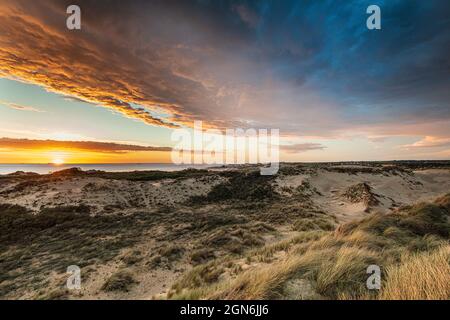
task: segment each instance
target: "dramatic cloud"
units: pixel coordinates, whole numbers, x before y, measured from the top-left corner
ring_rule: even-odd
[[[105,142],[85,141],[67,141],[45,140],[14,139],[11,138],[0,138],[0,149],[20,149],[25,150],[29,149],[33,150],[40,149],[56,149],[60,150],[73,149],[85,151],[108,153],[118,153],[142,151],[171,151],[171,148],[165,147],[142,146],[136,145]]]
[[[72,1],[44,0],[40,1],[2,0],[0,4],[0,75],[40,85],[51,91],[105,107],[129,117],[156,126],[173,127],[190,124],[194,120],[203,120],[208,127],[253,127],[280,128],[282,134],[303,135],[331,138],[360,134],[368,136],[417,135],[416,128],[423,128],[422,136],[435,135],[424,128],[434,129],[437,123],[450,120],[450,57],[450,23],[448,16],[450,5],[449,1],[345,1],[176,1],[170,0],[140,1],[76,1],[82,10],[82,30],[70,31],[65,26],[66,8]],[[366,29],[366,7],[371,4],[379,4],[382,10],[382,30],[375,31]],[[440,136],[450,137],[450,126],[441,129]]]

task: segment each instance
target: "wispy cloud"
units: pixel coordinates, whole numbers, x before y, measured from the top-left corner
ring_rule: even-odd
[[[300,153],[309,151],[314,150],[322,150],[326,148],[324,145],[317,143],[303,143],[299,144],[285,145],[280,146],[280,149],[288,153]]]
[[[62,98],[66,101],[77,102],[86,103],[90,103],[90,102],[76,97],[70,96],[62,96]]]
[[[429,148],[446,148],[450,147],[450,138],[442,137],[427,136],[422,139],[411,144],[405,145],[401,147],[408,149]]]
[[[252,28],[256,28],[261,21],[261,19],[255,11],[243,4],[240,4],[233,7],[233,8],[238,14],[242,21]]]
[[[23,105],[10,102],[2,101],[0,101],[0,105],[2,105],[12,109],[23,111],[40,112],[45,112],[45,111],[37,109],[37,108],[30,106]]]

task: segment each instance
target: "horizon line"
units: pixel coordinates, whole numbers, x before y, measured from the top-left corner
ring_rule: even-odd
[[[176,164],[172,162],[121,162],[99,163],[94,162],[90,163],[69,163],[55,164],[50,162],[44,163],[4,163],[0,162],[0,164],[5,166],[10,165],[49,165],[57,167],[67,166],[74,165],[148,165],[152,164],[173,165],[179,166],[194,165],[235,165],[263,164],[261,163],[243,163],[225,164],[227,163],[209,164],[206,163],[198,164],[193,163],[189,164]],[[450,161],[450,157],[449,159],[408,159],[386,160],[344,160],[322,161],[280,161],[277,163],[353,163],[360,162],[364,163],[373,162],[422,162],[445,162]]]

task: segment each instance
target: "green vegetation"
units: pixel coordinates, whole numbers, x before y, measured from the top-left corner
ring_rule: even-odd
[[[117,291],[128,292],[131,286],[137,283],[132,273],[126,270],[120,270],[108,278],[102,287],[102,290],[107,291]]]
[[[83,268],[83,281],[89,281],[93,271],[101,272],[103,265],[118,265],[119,271],[106,280],[102,288],[105,292],[125,292],[132,289],[140,272],[176,274],[187,269],[170,288],[169,297],[176,299],[389,299],[449,299],[450,225],[450,194],[433,202],[404,207],[390,214],[367,214],[365,219],[338,226],[336,218],[316,205],[314,197],[321,196],[314,184],[303,178],[301,185],[286,184],[275,178],[262,176],[251,167],[243,170],[216,172],[201,170],[188,170],[170,173],[156,171],[124,173],[84,172],[77,170],[70,170],[51,175],[23,177],[19,175],[10,189],[4,189],[6,202],[17,195],[11,193],[30,188],[32,193],[50,187],[50,182],[73,177],[76,183],[80,182],[78,176],[83,176],[140,181],[164,179],[182,179],[201,176],[199,182],[220,177],[220,181],[204,196],[192,197],[185,203],[163,204],[139,208],[132,203],[127,207],[111,205],[99,213],[98,208],[82,204],[73,206],[41,207],[38,212],[31,212],[22,206],[0,204],[0,298],[22,297],[29,292],[33,294],[25,297],[43,299],[64,299],[78,296],[61,288],[67,266],[74,264]],[[346,201],[373,203],[377,196],[366,183],[358,183],[347,188]],[[371,264],[378,264],[382,270],[382,288],[379,292],[366,290],[367,268]],[[310,165],[293,165],[282,170],[281,174],[303,174],[310,169]],[[375,166],[376,174],[391,170],[408,178],[408,168]],[[85,192],[94,192],[98,185],[108,191],[108,184],[80,184]],[[335,170],[353,170],[355,174],[366,173],[366,168],[339,168]]]
[[[113,260],[119,253],[121,249],[130,247],[139,240],[142,233],[154,223],[154,216],[138,213],[131,216],[114,215],[94,216],[89,215],[89,207],[83,206],[52,208],[46,208],[37,214],[31,214],[26,209],[19,206],[0,205],[0,276],[0,296],[4,296],[14,290],[21,288],[30,287],[30,282],[35,287],[43,287],[47,276],[52,272],[65,273],[68,265],[76,265],[84,267]]]
[[[129,252],[122,257],[121,259],[125,264],[129,266],[134,265],[138,263],[143,260],[143,258],[140,251],[138,250],[134,250],[130,252]]]
[[[177,208],[156,208],[152,211],[136,211],[131,214],[123,214],[119,211],[98,215],[91,215],[92,209],[86,205],[58,207],[46,207],[34,214],[21,206],[0,205],[0,297],[4,297],[31,289],[37,291],[36,298],[45,298],[51,290],[59,289],[59,285],[49,285],[48,280],[53,273],[64,275],[68,265],[79,265],[83,270],[83,279],[87,282],[91,268],[118,260],[128,267],[147,265],[151,268],[164,268],[171,269],[177,263],[183,260],[196,264],[229,254],[240,254],[246,250],[264,245],[263,236],[276,232],[272,226],[259,221],[258,212],[249,212],[248,216],[228,207],[194,211]],[[145,252],[134,247],[140,243],[150,241],[155,240],[156,247],[150,252]],[[189,251],[198,251],[197,255],[186,253],[186,248],[179,243],[190,243]],[[203,248],[209,248],[215,253],[199,251]]]
[[[173,262],[180,260],[183,256],[185,250],[182,246],[174,245],[169,244],[169,245],[163,247],[159,249],[157,254],[153,256],[151,260],[148,263],[152,269],[158,267],[162,268],[171,269]]]
[[[207,175],[213,174],[214,173],[207,170],[193,169],[184,169],[186,170],[174,171],[170,172],[160,171],[145,171],[123,172],[105,172],[99,171],[87,173],[89,176],[93,176],[101,178],[119,180],[142,181],[153,181],[165,179],[186,179],[190,178],[203,177]]]
[[[172,287],[171,298],[245,299],[292,298],[286,295],[286,287],[298,280],[308,281],[314,289],[315,296],[334,299],[379,299],[394,298],[417,299],[450,299],[449,267],[450,261],[450,194],[433,203],[410,206],[389,215],[373,215],[359,222],[353,222],[342,226],[334,232],[316,231],[301,232],[299,236],[292,239],[256,250],[247,252],[247,260],[252,261],[268,262],[258,267],[221,280],[224,262],[199,266],[187,274]],[[382,267],[384,278],[380,292],[366,290],[366,268],[372,264],[376,264]],[[285,252],[285,257],[280,259],[268,259],[280,252]]]
[[[206,202],[213,203],[230,200],[253,201],[267,202],[276,199],[278,196],[270,182],[275,178],[272,176],[262,176],[259,171],[251,171],[249,172],[230,172],[231,176],[228,181],[217,185],[205,196],[196,197],[192,197],[191,201],[194,203],[202,203]]]
[[[192,264],[196,265],[208,262],[210,260],[215,258],[214,250],[213,250],[209,248],[203,248],[193,251],[190,255],[190,260]]]
[[[301,231],[320,230],[329,231],[334,230],[335,226],[334,222],[333,222],[332,218],[326,216],[322,217],[318,216],[319,217],[309,218],[301,218],[296,220],[293,225],[293,229],[296,231]]]
[[[57,289],[51,290],[51,291],[43,295],[38,297],[39,300],[67,300],[69,296],[69,290],[67,289],[63,289],[59,288]]]
[[[175,245],[169,245],[164,247],[159,250],[159,254],[163,257],[164,257],[170,260],[176,260],[180,258],[183,254],[184,250],[181,246]]]

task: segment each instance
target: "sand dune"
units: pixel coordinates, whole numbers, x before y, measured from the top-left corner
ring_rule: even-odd
[[[121,173],[83,172],[75,169],[48,175],[18,173],[0,177],[0,199],[2,215],[13,221],[1,240],[2,253],[0,258],[3,278],[0,288],[0,296],[6,298],[141,299],[168,298],[194,284],[199,287],[212,283],[236,280],[245,270],[259,270],[289,257],[287,249],[271,249],[286,245],[306,234],[315,239],[344,225],[378,214],[388,215],[414,203],[431,201],[450,193],[450,170],[446,166],[417,168],[406,165],[388,166],[377,165],[283,164],[278,175],[271,177],[261,177],[253,166],[208,170],[191,170],[175,173],[147,172]],[[305,278],[286,282],[286,290],[306,299],[322,297]],[[84,274],[82,290],[69,291],[65,289],[66,267],[71,264],[80,265]],[[269,258],[256,261],[249,257],[258,250],[271,253]],[[19,227],[25,235],[11,234]]]
[[[89,175],[77,175],[61,178],[50,175],[37,177],[33,175],[24,180],[22,174],[10,175],[0,186],[0,202],[20,205],[36,212],[45,207],[63,206],[85,204],[92,207],[92,213],[105,214],[119,210],[126,212],[147,208],[154,209],[160,206],[172,206],[181,205],[193,197],[205,195],[215,186],[226,181],[220,170],[216,169],[209,176],[183,179],[162,179],[155,181],[137,181],[108,179]],[[288,198],[302,188],[307,192],[314,204],[326,211],[336,215],[340,221],[349,221],[363,216],[368,212],[378,211],[384,213],[404,205],[422,201],[429,201],[450,191],[450,170],[440,169],[387,171],[382,173],[348,172],[337,172],[330,168],[315,168],[299,174],[279,175],[275,180],[270,182],[278,193]],[[348,193],[357,193],[357,189],[365,186],[369,188],[367,196],[372,196],[374,202],[367,203],[367,199],[350,199]],[[348,165],[348,170],[356,167]]]

